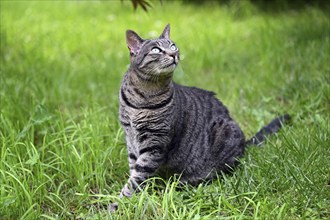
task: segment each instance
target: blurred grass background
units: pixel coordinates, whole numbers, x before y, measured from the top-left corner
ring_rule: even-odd
[[[214,1],[203,3],[183,1],[150,1],[152,7],[146,12],[138,8],[134,11],[130,1],[0,1],[1,23],[0,96],[1,100],[0,131],[1,162],[0,167],[0,219],[66,219],[70,218],[159,219],[202,219],[227,218],[296,219],[307,218],[326,219],[330,217],[329,188],[330,174],[329,165],[330,37],[329,3],[319,6],[281,1],[270,4],[260,1]],[[224,103],[249,137],[278,114],[288,113],[293,116],[292,126],[286,128],[267,142],[262,149],[251,148],[242,160],[242,167],[233,175],[206,186],[175,191],[174,182],[165,182],[166,187],[155,190],[146,190],[130,200],[121,201],[119,213],[108,215],[105,207],[116,198],[126,180],[128,171],[124,138],[118,119],[118,91],[121,79],[129,64],[128,50],[125,41],[125,29],[132,29],[145,38],[157,37],[167,23],[171,23],[171,37],[180,48],[182,61],[175,74],[175,81],[184,85],[195,86],[216,92],[219,99]]]

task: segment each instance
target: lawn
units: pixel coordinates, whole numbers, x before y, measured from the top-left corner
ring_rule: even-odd
[[[280,10],[263,8],[245,1],[226,4],[210,3],[201,5],[176,1],[152,1],[153,7],[147,13],[140,9],[134,12],[130,2],[112,1],[1,1],[0,114],[0,219],[221,219],[330,219],[330,213],[330,42],[330,20],[329,11],[319,7],[305,6]],[[129,199],[118,200],[118,195],[128,176],[127,155],[123,131],[118,120],[118,91],[122,77],[129,65],[129,56],[125,40],[125,29],[132,29],[145,38],[157,37],[167,23],[171,23],[171,37],[181,50],[181,63],[175,73],[175,81],[181,84],[199,87],[216,92],[218,98],[227,105],[232,115],[249,137],[279,114],[289,113],[292,117],[291,123],[267,141],[261,148],[251,147],[247,151],[241,165],[233,175],[225,175],[210,183],[192,187],[188,186],[178,189],[176,180],[163,180],[161,185],[154,179],[149,180],[145,190]],[[119,202],[119,210],[115,213],[107,213],[107,206],[114,201]]]

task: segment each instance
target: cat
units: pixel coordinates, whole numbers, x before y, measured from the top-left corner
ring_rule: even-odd
[[[260,145],[264,140],[266,135],[276,132],[281,127],[283,122],[289,119],[288,115],[278,117],[258,132],[254,137],[247,141],[242,131],[238,125],[231,117],[227,108],[216,98],[214,93],[193,87],[188,87],[177,84],[172,80],[173,73],[179,62],[179,50],[175,43],[170,39],[170,25],[168,24],[158,39],[144,40],[132,30],[127,30],[126,39],[130,55],[130,66],[123,78],[119,94],[120,105],[119,110],[119,118],[125,133],[130,173],[129,181],[123,188],[119,197],[130,197],[142,187],[141,183],[150,177],[157,175],[163,177],[176,174],[180,174],[180,182],[195,185],[203,181],[213,179],[218,173],[231,171],[238,163],[238,158],[242,157],[245,147],[249,145]]]

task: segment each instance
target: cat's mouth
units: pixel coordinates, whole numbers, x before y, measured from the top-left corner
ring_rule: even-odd
[[[171,63],[166,65],[162,68],[162,72],[165,73],[170,73],[174,71],[177,65],[178,64],[174,61],[175,62],[171,62]]]
[[[176,66],[176,63],[174,62],[172,63],[167,65],[166,68],[168,67],[172,67],[170,66],[174,65]]]
[[[177,64],[178,63],[174,60],[172,60],[174,61],[169,64],[168,64],[163,68],[166,69],[173,66],[175,68]]]

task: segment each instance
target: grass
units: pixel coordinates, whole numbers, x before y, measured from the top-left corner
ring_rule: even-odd
[[[147,14],[141,10],[134,12],[129,2],[55,2],[1,1],[0,116],[0,219],[239,219],[330,219],[330,149],[329,145],[330,81],[330,23],[328,11],[313,7],[302,7],[298,10],[264,11],[246,1],[236,4],[225,5],[211,4],[198,5],[176,2],[153,2],[153,7]],[[216,92],[218,98],[225,103],[248,137],[278,114],[289,113],[293,116],[292,124],[270,138],[262,148],[250,148],[242,160],[242,164],[232,176],[224,176],[209,184],[202,184],[197,187],[176,188],[177,180],[167,181],[160,187],[154,178],[149,181],[145,190],[131,199],[118,200],[117,195],[128,177],[127,153],[125,147],[123,132],[117,119],[118,105],[118,91],[121,79],[129,64],[128,53],[125,43],[125,30],[131,28],[147,39],[159,35],[166,23],[172,23],[171,36],[180,48],[182,57],[181,64],[175,74],[175,81],[182,84],[199,87]],[[112,214],[107,213],[106,206],[113,201],[119,202],[119,212]]]

